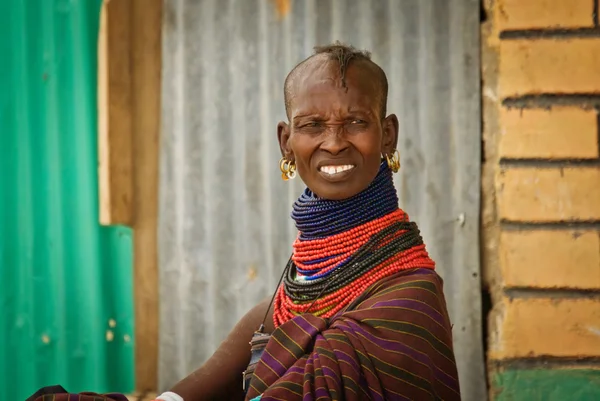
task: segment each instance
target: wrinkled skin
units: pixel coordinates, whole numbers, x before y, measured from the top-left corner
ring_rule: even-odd
[[[351,63],[346,72],[346,88],[342,84],[338,64],[329,60],[326,55],[318,55],[307,61],[306,65],[293,81],[289,106],[289,123],[281,122],[276,126],[282,155],[296,163],[298,173],[306,185],[320,197],[328,199],[346,199],[364,190],[374,179],[378,171],[382,155],[393,153],[397,143],[398,121],[395,115],[382,116],[380,88],[371,70],[361,62]],[[240,321],[210,359],[201,367],[170,389],[188,401],[225,400],[243,400],[242,373],[249,363],[250,355],[248,342],[267,314],[265,332],[273,332],[273,311],[268,298],[248,312]],[[354,165],[352,170],[334,177],[330,177],[318,170],[322,165]]]
[[[360,62],[351,63],[346,72],[346,87],[343,86],[337,62],[328,60],[325,56],[317,56],[310,60],[301,75],[291,82],[291,98],[289,104],[289,123],[282,122],[278,124],[278,137],[282,155],[296,164],[298,173],[306,185],[318,196],[326,199],[339,200],[351,197],[364,190],[374,179],[378,171],[382,155],[391,155],[397,146],[398,122],[396,115],[381,116],[380,88],[373,76]],[[323,166],[345,166],[355,166],[347,172],[331,175],[319,170]]]

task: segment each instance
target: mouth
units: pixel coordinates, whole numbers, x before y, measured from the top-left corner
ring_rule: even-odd
[[[321,176],[329,181],[339,181],[344,179],[350,175],[355,169],[355,165],[348,164],[346,165],[323,165],[318,169]]]

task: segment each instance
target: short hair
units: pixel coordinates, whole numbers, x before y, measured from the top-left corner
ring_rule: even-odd
[[[383,119],[386,114],[388,91],[388,83],[386,75],[381,67],[372,61],[370,52],[363,50],[358,50],[353,46],[341,44],[338,40],[335,43],[324,46],[318,46],[314,47],[314,53],[310,56],[295,66],[287,76],[284,83],[284,97],[286,113],[289,119],[289,112],[291,97],[291,85],[293,78],[303,70],[309,60],[316,56],[323,54],[328,55],[329,60],[338,62],[340,70],[340,75],[343,87],[347,90],[346,79],[346,72],[350,62],[362,61],[368,63],[377,77],[380,88],[380,108]]]

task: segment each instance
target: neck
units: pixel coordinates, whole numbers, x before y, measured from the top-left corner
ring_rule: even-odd
[[[294,252],[283,274],[283,281],[274,298],[274,323],[276,327],[302,313],[308,313],[327,318],[334,316],[345,308],[371,285],[405,270],[421,268],[434,269],[435,265],[428,255],[417,227],[399,207],[390,169],[384,164],[370,186],[362,192],[351,198],[339,201],[320,199],[307,189],[294,205],[292,216],[300,233],[293,246]]]
[[[300,240],[311,240],[323,238],[353,229],[365,223],[382,217],[398,209],[398,196],[392,180],[392,173],[385,162],[380,165],[378,174],[370,185],[360,193],[350,198],[342,200],[327,200],[318,197],[307,188],[293,206],[292,217],[295,221]]]

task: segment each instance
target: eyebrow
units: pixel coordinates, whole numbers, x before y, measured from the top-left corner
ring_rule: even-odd
[[[293,117],[293,121],[306,118],[312,118],[318,120],[324,120],[324,118],[323,116],[316,113],[309,113],[305,114],[297,115]]]
[[[350,114],[365,114],[369,116],[373,116],[374,114],[372,110],[368,109],[352,109],[348,110],[349,115]]]

